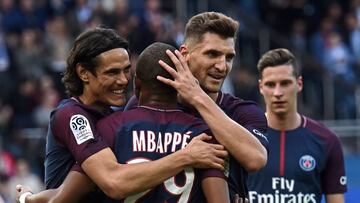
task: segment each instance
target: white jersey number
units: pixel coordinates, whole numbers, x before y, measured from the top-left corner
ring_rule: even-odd
[[[175,176],[172,177],[165,181],[163,182],[164,186],[169,193],[175,195],[180,195],[180,197],[178,203],[184,203],[188,202],[193,185],[195,176],[194,173],[194,169],[192,168],[187,168],[183,171],[185,171],[185,184],[182,186],[178,186],[175,181]],[[134,203],[143,196],[148,193],[151,189],[145,191],[125,198],[124,203]],[[132,159],[131,161],[127,162],[128,164],[146,162],[150,160],[139,158],[137,159]]]

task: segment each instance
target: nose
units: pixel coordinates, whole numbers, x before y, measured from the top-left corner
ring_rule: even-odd
[[[123,72],[121,72],[117,78],[116,82],[121,85],[127,85],[129,81],[127,75]]]
[[[226,57],[224,56],[222,56],[222,58],[221,56],[215,65],[215,68],[219,70],[219,72],[223,72],[226,71],[227,67]]]
[[[283,90],[280,84],[276,84],[275,88],[274,89],[273,95],[277,97],[281,97],[283,94]]]

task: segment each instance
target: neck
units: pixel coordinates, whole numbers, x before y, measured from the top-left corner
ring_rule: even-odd
[[[215,92],[217,93],[207,93],[210,98],[215,102],[216,102],[219,95],[219,92]]]
[[[268,122],[269,127],[276,130],[292,130],[298,128],[301,124],[301,117],[299,113],[295,112],[282,115],[275,114],[270,112],[266,112],[266,115]]]
[[[143,94],[141,93],[139,97],[139,105],[155,107],[155,108],[164,109],[176,109],[177,107],[177,101],[176,96],[172,97],[165,96],[153,94]]]
[[[90,96],[86,94],[83,94],[79,96],[79,98],[83,104],[90,106],[99,111],[103,113],[105,113],[109,111],[109,106],[105,105],[102,103],[96,100],[94,96]]]

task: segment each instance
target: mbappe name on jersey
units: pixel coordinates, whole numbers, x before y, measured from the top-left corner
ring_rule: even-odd
[[[177,132],[166,132],[164,133],[147,130],[143,130],[139,131],[132,131],[132,144],[134,152],[150,152],[163,153],[174,152],[178,150],[186,147],[189,142],[191,138],[191,131],[189,131],[184,134]]]

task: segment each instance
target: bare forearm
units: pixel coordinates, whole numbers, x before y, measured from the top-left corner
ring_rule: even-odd
[[[66,178],[62,184],[59,188],[46,190],[39,193],[30,195],[26,197],[26,203],[64,203],[62,202],[71,203],[75,203],[80,201],[80,199],[91,191],[92,191],[95,186],[88,177],[84,174],[80,173],[76,171],[70,171]]]
[[[256,137],[252,135],[249,131],[228,117],[209,96],[199,96],[194,104],[193,104],[207,124],[212,131],[219,143],[225,146],[225,147],[242,165],[246,170],[251,171],[255,171],[261,168],[266,164],[267,158],[267,153],[265,148]]]
[[[190,163],[185,157],[180,154],[183,153],[179,151],[179,153],[175,153],[158,160],[137,164],[131,164],[123,165],[124,169],[124,176],[120,175],[117,177],[124,177],[125,179],[117,183],[122,184],[124,180],[128,184],[129,182],[129,187],[125,194],[125,196],[152,188],[160,184],[169,178],[177,174],[188,166]]]
[[[174,176],[190,164],[190,160],[184,155],[183,151],[179,151],[173,154],[158,160],[149,162],[129,164],[122,164],[124,165],[117,164],[115,156],[107,151],[102,150],[102,151],[90,157],[82,165],[82,167],[92,180],[109,196],[116,199],[121,199],[132,194],[147,190],[161,183],[172,176]]]
[[[220,202],[225,203],[230,203],[230,201],[228,187],[227,183],[224,179],[216,177],[209,177],[202,180],[202,189],[208,203],[216,203]]]
[[[345,202],[344,197],[344,195],[342,194],[327,194],[325,195],[326,203],[343,203]]]
[[[39,193],[30,195],[25,198],[25,202],[28,203],[48,203],[52,197],[56,195],[58,191],[56,190],[58,189],[50,189],[52,190],[48,190],[40,192]]]

